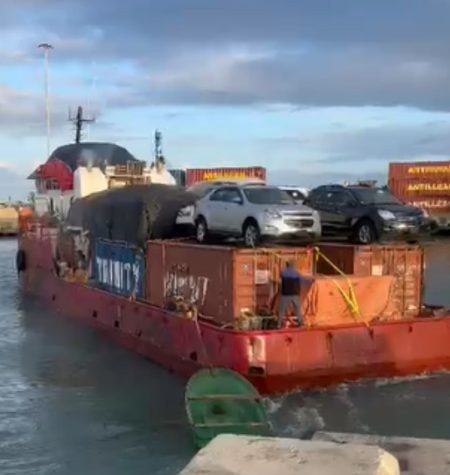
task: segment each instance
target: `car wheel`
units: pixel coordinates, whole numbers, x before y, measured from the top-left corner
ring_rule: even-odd
[[[197,220],[196,225],[196,238],[197,242],[201,243],[205,243],[207,241],[208,235],[208,230],[206,220],[202,217],[201,217]]]
[[[244,243],[246,247],[250,247],[252,248],[257,247],[261,240],[259,228],[256,222],[252,221],[248,221],[244,226],[243,233],[244,239]]]
[[[355,228],[354,239],[358,244],[371,244],[377,240],[376,231],[374,224],[369,219],[364,219],[357,223]]]

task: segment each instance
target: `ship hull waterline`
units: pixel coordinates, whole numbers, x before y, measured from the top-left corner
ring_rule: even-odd
[[[279,394],[299,388],[323,387],[360,379],[411,375],[450,369],[450,318],[446,316],[403,321],[383,322],[368,326],[357,323],[347,326],[307,329],[286,329],[275,331],[252,331],[246,332],[223,329],[205,322],[196,322],[140,301],[134,301],[88,286],[63,280],[47,269],[29,268],[20,275],[21,290],[40,299],[59,314],[72,317],[100,331],[125,348],[141,355],[177,374],[187,378],[203,367],[225,367],[238,372],[249,380],[262,394]]]

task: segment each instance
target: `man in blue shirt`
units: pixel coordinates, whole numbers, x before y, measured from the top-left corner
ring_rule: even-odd
[[[293,262],[288,261],[285,268],[281,273],[281,287],[279,309],[279,323],[280,327],[283,327],[285,317],[288,306],[292,303],[295,313],[295,318],[296,322],[300,327],[303,323],[303,319],[301,313],[300,297],[301,287],[302,284],[309,282],[309,279],[305,278],[297,271]]]

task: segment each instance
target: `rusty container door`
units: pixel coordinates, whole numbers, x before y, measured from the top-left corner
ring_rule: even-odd
[[[297,248],[291,247],[282,248],[246,250],[236,250],[234,256],[234,316],[239,317],[243,311],[249,311],[258,314],[270,313],[279,290],[280,273],[287,261],[294,261],[299,272],[305,275],[312,275],[314,265],[314,253],[312,248],[301,247]]]
[[[387,245],[357,246],[342,244],[320,244],[319,248],[322,253],[347,275],[364,276],[374,276],[391,275],[395,277],[392,294],[396,302],[397,307],[404,317],[416,317],[420,312],[422,301],[423,273],[423,249],[419,246],[399,244]],[[316,267],[319,274],[332,275],[338,273],[320,257]]]
[[[316,271],[318,274],[329,275],[335,275],[340,273],[332,266],[336,267],[345,274],[349,275],[354,273],[355,247],[347,244],[325,243],[320,243],[318,247],[320,252],[316,265]],[[326,259],[328,259],[333,265],[330,264]],[[320,254],[323,254],[323,258]]]
[[[406,318],[416,317],[420,312],[422,304],[424,261],[423,249],[419,246],[401,245],[375,245],[370,247],[370,250],[365,249],[364,246],[358,246],[355,253],[355,266],[354,271],[355,275],[393,275],[395,278],[391,297],[395,300],[396,306]]]
[[[219,168],[193,169],[186,169],[186,186],[190,186],[199,182],[221,180],[242,180],[255,178],[266,182],[266,169],[263,167],[256,166],[258,167],[241,167]]]
[[[226,323],[233,320],[233,255],[234,249],[227,247],[207,246],[177,242],[159,241],[150,241],[147,246],[147,272],[148,292],[147,297],[152,304],[163,307],[175,299],[181,299],[188,304],[196,304],[200,314],[205,317],[210,317],[220,323]]]

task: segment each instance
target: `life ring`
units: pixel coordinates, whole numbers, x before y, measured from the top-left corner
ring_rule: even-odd
[[[16,258],[16,265],[17,271],[18,273],[22,272],[26,270],[26,254],[24,250],[20,249],[17,251]]]

